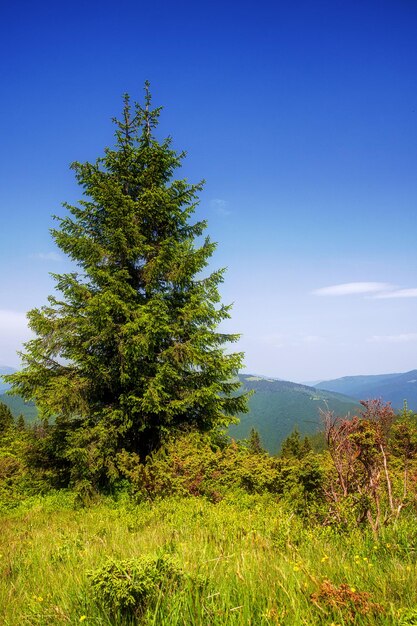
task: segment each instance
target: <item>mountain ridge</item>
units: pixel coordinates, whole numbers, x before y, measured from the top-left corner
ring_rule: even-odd
[[[417,368],[404,373],[397,373],[393,374],[349,376],[320,382],[316,387],[317,389],[341,393],[344,393],[358,400],[367,400],[373,398],[382,398],[383,401],[391,403],[394,409],[400,410],[406,400],[410,410],[417,411]]]
[[[2,394],[10,388],[9,384],[3,381],[3,375],[11,374],[17,371],[15,368],[8,366],[4,365],[0,365],[0,395]]]
[[[304,435],[314,435],[321,429],[322,420],[320,410],[332,410],[338,415],[358,413],[361,409],[360,404],[354,399],[338,393],[323,391],[300,383],[244,374],[239,377],[244,390],[256,392],[249,398],[249,413],[239,415],[240,420],[239,424],[231,425],[228,430],[228,434],[236,439],[246,439],[249,435],[251,428],[255,428],[259,433],[264,446],[270,453],[277,454],[284,439],[296,428]]]

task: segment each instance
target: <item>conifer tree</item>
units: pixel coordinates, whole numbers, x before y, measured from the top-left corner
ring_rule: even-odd
[[[300,433],[296,427],[292,432],[283,442],[281,446],[281,456],[289,458],[291,457],[296,458],[300,460],[310,453],[312,449],[310,442],[306,435],[302,441],[301,438]]]
[[[262,445],[260,435],[258,431],[253,427],[252,427],[249,434],[248,443],[248,447],[249,451],[253,454],[261,454],[265,452],[265,451]]]
[[[24,431],[26,428],[26,423],[23,414],[19,414],[17,418],[16,419],[16,428],[20,431]]]
[[[0,402],[0,436],[7,431],[14,425],[14,421],[13,416],[9,407],[5,403]]]
[[[172,178],[185,155],[172,150],[170,138],[158,142],[155,133],[161,108],[152,109],[149,86],[146,82],[144,105],[133,103],[125,94],[122,118],[115,121],[115,148],[105,148],[104,155],[92,163],[73,162],[72,168],[85,197],[75,206],[64,203],[69,215],[57,218],[58,226],[51,234],[59,247],[78,267],[78,271],[54,276],[58,295],[49,296],[47,305],[28,313],[29,323],[36,337],[25,344],[24,369],[8,377],[14,392],[35,401],[43,417],[53,416],[61,434],[59,440],[73,447],[62,454],[72,464],[94,443],[96,452],[101,446],[101,457],[112,458],[120,450],[135,452],[143,459],[160,444],[166,434],[186,427],[204,431],[227,425],[237,413],[246,410],[246,396],[237,394],[240,384],[235,377],[242,363],[242,354],[225,351],[226,345],[239,339],[237,335],[218,332],[218,324],[229,316],[229,307],[220,302],[218,287],[223,279],[223,269],[204,276],[203,271],[216,246],[207,236],[201,244],[196,241],[207,227],[204,221],[191,221],[203,183],[192,185],[185,180]],[[61,437],[66,428],[77,436],[68,444],[70,437]]]

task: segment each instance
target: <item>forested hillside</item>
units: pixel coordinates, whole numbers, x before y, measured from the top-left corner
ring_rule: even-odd
[[[417,370],[413,370],[405,373],[368,376],[351,376],[333,380],[323,381],[317,384],[317,389],[333,391],[349,395],[359,400],[366,400],[372,398],[381,398],[386,402],[391,402],[394,408],[401,409],[405,400],[411,410],[417,411]]]
[[[303,434],[313,434],[323,429],[323,423],[321,411],[330,410],[339,416],[352,415],[356,414],[361,408],[358,402],[344,395],[320,390],[288,381],[277,380],[248,375],[240,375],[240,379],[244,389],[255,393],[249,398],[249,413],[239,415],[240,420],[239,424],[229,426],[228,433],[236,439],[245,439],[253,427],[259,432],[264,447],[272,454],[277,454],[282,442],[295,427]]]
[[[17,416],[22,415],[28,423],[32,423],[37,419],[38,413],[36,406],[33,402],[26,402],[19,396],[11,396],[7,394],[2,394],[0,397],[0,402],[9,407],[14,417],[19,417]]]

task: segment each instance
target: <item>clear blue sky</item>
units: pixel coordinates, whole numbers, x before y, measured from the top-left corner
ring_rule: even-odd
[[[68,165],[74,160],[94,160],[113,139],[112,117],[120,112],[123,91],[140,100],[145,79],[151,80],[155,104],[163,104],[160,135],[173,135],[175,148],[189,152],[180,176],[207,181],[197,215],[209,219],[208,234],[219,243],[212,267],[228,266],[222,293],[225,302],[234,302],[233,316],[226,328],[243,334],[239,347],[246,352],[246,370],[298,381],[315,380],[352,374],[398,372],[417,368],[417,3],[411,0],[343,0],[275,2],[120,1],[3,3],[0,12],[1,97],[0,134],[0,256],[2,272],[0,287],[0,364],[18,365],[17,351],[28,334],[25,325],[25,311],[44,304],[53,284],[48,272],[64,272],[68,266],[60,251],[55,249],[49,234],[53,213],[62,215],[61,201],[75,201],[81,196]]]

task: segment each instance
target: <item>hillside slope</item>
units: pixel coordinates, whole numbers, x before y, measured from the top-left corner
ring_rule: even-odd
[[[412,370],[405,373],[401,373],[371,376],[353,376],[327,381],[323,381],[316,386],[321,390],[334,391],[348,395],[358,400],[365,400],[373,398],[381,398],[387,402],[391,402],[394,409],[401,409],[403,405],[404,400],[407,400],[408,406],[412,411],[417,411],[417,370]]]
[[[284,381],[246,375],[239,375],[244,389],[256,391],[249,401],[249,413],[240,415],[240,423],[229,427],[229,434],[236,439],[246,438],[249,434],[252,427],[258,430],[264,447],[271,453],[277,453],[283,440],[290,434],[296,426],[302,434],[312,434],[317,432],[321,426],[320,408],[324,411],[327,407],[338,415],[343,415],[357,413],[362,407],[353,399],[344,395],[325,391],[288,381]]]
[[[26,422],[31,423],[36,419],[38,414],[36,406],[33,402],[26,402],[19,396],[10,396],[6,394],[2,394],[0,397],[0,402],[6,404],[10,409],[14,417],[18,417],[21,413],[24,417]]]

